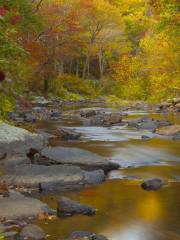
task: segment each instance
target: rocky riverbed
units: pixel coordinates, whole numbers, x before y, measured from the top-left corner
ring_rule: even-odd
[[[39,99],[31,103],[26,111],[20,108],[9,116],[17,127],[0,122],[0,216],[1,222],[0,229],[1,235],[11,239],[91,239],[128,240],[135,236],[139,240],[143,239],[154,240],[178,239],[180,236],[178,231],[179,217],[178,213],[180,209],[179,200],[180,160],[179,156],[180,122],[179,114],[175,103],[173,101],[173,113],[164,112],[164,107],[150,106],[143,104],[116,109],[100,107],[83,108],[75,110],[63,110],[61,102],[50,102],[44,99]],[[76,216],[65,217],[64,215],[74,215],[74,212]],[[86,213],[94,216],[82,216]],[[22,126],[33,131],[24,130]]]

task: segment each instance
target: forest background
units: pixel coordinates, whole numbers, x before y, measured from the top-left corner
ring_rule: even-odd
[[[180,5],[178,0],[0,0],[0,115],[12,110],[16,97],[25,94],[30,98],[35,95],[43,95],[50,98],[58,98],[70,100],[77,100],[102,96],[113,101],[120,99],[131,101],[141,100],[151,102],[159,102],[178,95],[180,91],[179,64],[179,22],[180,18],[179,9]]]

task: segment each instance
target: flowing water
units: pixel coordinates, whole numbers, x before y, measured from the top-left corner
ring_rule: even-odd
[[[64,142],[56,139],[51,141],[51,146],[57,146],[76,147],[88,150],[99,154],[109,159],[117,162],[121,165],[120,169],[109,173],[107,181],[103,184],[86,188],[78,192],[63,193],[55,195],[41,196],[41,200],[48,203],[49,206],[56,209],[57,201],[61,196],[66,196],[78,201],[89,204],[97,208],[97,215],[92,217],[82,216],[75,216],[53,220],[39,221],[38,223],[46,232],[49,236],[49,240],[63,239],[70,235],[73,231],[90,231],[107,236],[109,240],[180,240],[180,146],[179,141],[174,141],[168,138],[160,137],[146,131],[138,131],[119,126],[109,128],[99,127],[84,127],[78,119],[68,117],[59,121],[42,123],[37,127],[52,133],[58,126],[65,126],[83,134],[82,139],[78,141]],[[160,177],[166,182],[166,186],[161,190],[154,192],[145,192],[139,185],[143,178]],[[155,118],[167,118],[175,122],[179,122],[178,116],[162,116],[151,114]],[[147,115],[147,113],[141,112],[130,112],[127,118],[133,118],[139,116]],[[152,138],[148,140],[142,140],[141,135],[147,135]]]

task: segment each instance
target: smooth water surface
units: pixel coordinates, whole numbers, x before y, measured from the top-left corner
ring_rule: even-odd
[[[66,118],[60,121],[41,123],[40,128],[51,133],[57,128],[61,126],[68,127],[83,134],[81,140],[77,141],[64,142],[55,138],[51,142],[52,146],[76,147],[88,150],[99,154],[107,159],[118,162],[121,166],[120,170],[113,171],[108,175],[106,183],[96,186],[89,187],[78,192],[63,193],[50,196],[41,196],[41,200],[47,202],[52,208],[56,209],[58,199],[62,196],[67,196],[71,198],[91,205],[98,209],[97,215],[93,217],[81,216],[77,216],[48,221],[40,221],[39,224],[46,232],[49,235],[48,240],[65,239],[72,231],[90,231],[107,236],[109,240],[176,240],[180,239],[180,142],[158,136],[147,131],[137,131],[126,126],[118,126],[109,128],[99,127],[85,127],[77,118]],[[140,183],[144,178],[159,177],[165,181],[166,185],[163,189],[155,192],[147,192],[140,188]],[[148,113],[144,113],[133,112],[126,118],[135,118]],[[166,115],[165,117],[176,122],[180,121],[177,117]],[[142,135],[147,135],[152,139],[146,140],[142,140]],[[162,118],[162,116],[150,113],[155,118]]]

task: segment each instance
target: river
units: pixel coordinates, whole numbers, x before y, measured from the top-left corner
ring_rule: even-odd
[[[180,240],[180,146],[179,141],[174,141],[168,138],[160,137],[147,131],[139,131],[122,126],[117,126],[108,128],[102,127],[85,127],[78,119],[66,116],[59,121],[41,122],[37,127],[45,131],[51,132],[60,126],[72,128],[83,134],[82,140],[65,142],[55,139],[51,140],[50,145],[55,146],[76,147],[88,150],[99,154],[113,161],[117,162],[121,165],[120,169],[109,173],[107,180],[104,184],[89,187],[77,192],[70,192],[41,196],[40,199],[49,204],[49,206],[56,209],[57,201],[61,196],[66,196],[78,201],[92,205],[97,209],[97,213],[94,217],[82,216],[76,216],[52,220],[37,221],[38,223],[45,231],[48,235],[49,240],[63,239],[68,236],[74,231],[90,231],[104,235],[110,240]],[[139,185],[143,178],[159,177],[165,180],[166,185],[163,189],[153,192],[144,191]],[[143,112],[129,112],[126,118],[133,118],[150,115],[155,118],[166,118],[179,123],[180,119],[176,116],[172,115],[161,115]],[[147,135],[151,138],[148,140],[142,140],[142,135]]]

